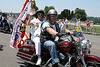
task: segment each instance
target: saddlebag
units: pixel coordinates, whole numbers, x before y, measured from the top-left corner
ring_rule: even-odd
[[[25,44],[19,48],[17,55],[17,57],[25,60],[31,61],[31,60],[33,56],[34,51],[35,53],[35,45],[31,44],[33,43],[27,43],[29,44]]]

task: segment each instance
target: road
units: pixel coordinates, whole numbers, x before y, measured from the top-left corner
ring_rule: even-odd
[[[24,62],[20,61],[21,60],[18,60],[16,56],[17,50],[14,49],[9,46],[10,42],[10,40],[11,34],[7,34],[3,33],[0,32],[0,45],[3,45],[3,49],[1,50],[0,51],[0,67],[25,67],[25,66]],[[90,35],[85,34],[85,37],[91,41],[92,41],[93,45],[93,47],[91,49],[91,54],[94,55],[99,56],[100,58],[100,45],[99,47],[100,43],[100,36]]]
[[[89,39],[92,43],[91,54],[94,55],[99,56],[100,58],[100,36],[96,35],[88,35],[86,34],[84,35],[86,39]]]
[[[7,34],[3,33],[0,32],[0,45],[4,45],[3,46],[2,50],[0,50],[0,67],[24,67],[24,66],[23,62],[22,62],[16,59],[18,58],[16,56],[17,50],[14,49],[9,46],[10,42],[10,40],[11,34]]]

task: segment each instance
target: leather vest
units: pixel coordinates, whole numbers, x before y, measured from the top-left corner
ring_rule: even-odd
[[[48,40],[54,41],[55,40],[55,36],[53,35],[52,35],[46,31],[41,31],[40,38],[40,42],[42,43]],[[60,32],[60,28],[58,23],[56,21],[55,26],[56,26],[56,30],[59,34]],[[51,24],[50,23],[50,27],[53,28]],[[42,23],[41,27],[43,25]]]

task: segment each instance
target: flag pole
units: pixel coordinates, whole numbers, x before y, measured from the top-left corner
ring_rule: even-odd
[[[35,0],[30,0],[31,3],[31,8],[35,14],[35,7],[36,7],[36,3],[35,3]],[[29,37],[31,39],[31,32],[30,32]],[[31,26],[30,26],[30,29],[31,29]],[[31,18],[29,18],[30,20]],[[31,30],[30,30],[31,31]]]

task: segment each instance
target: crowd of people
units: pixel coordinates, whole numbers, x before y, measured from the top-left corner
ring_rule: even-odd
[[[1,30],[6,31],[11,31],[13,28],[13,24],[14,26],[15,20],[16,20],[18,16],[16,15],[14,15],[3,13],[0,12],[0,24]]]
[[[65,19],[59,19],[58,22],[63,28],[68,28],[68,22],[69,22],[67,18]]]

